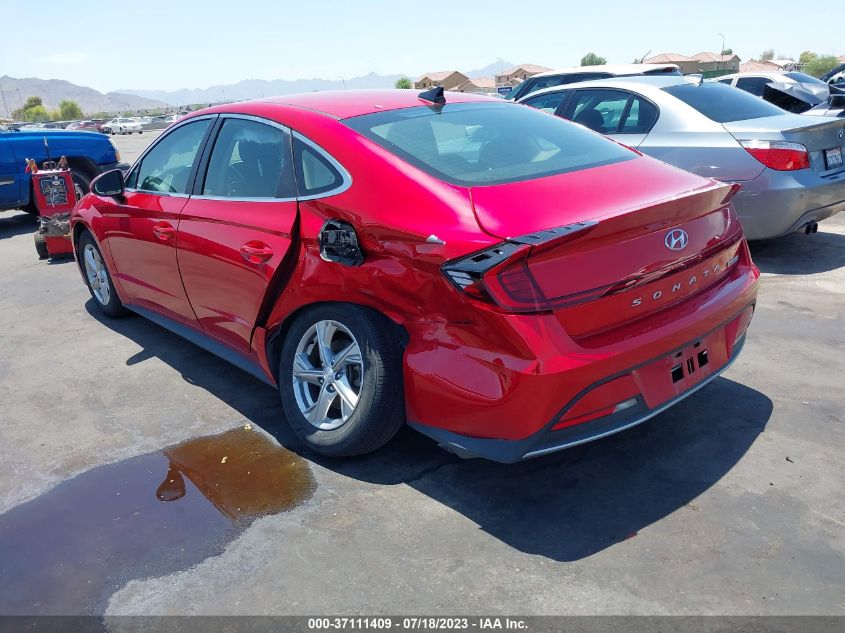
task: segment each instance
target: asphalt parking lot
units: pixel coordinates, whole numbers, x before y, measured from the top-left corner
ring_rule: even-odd
[[[687,400],[644,425],[592,444],[513,466],[457,459],[409,429],[376,455],[342,461],[318,458],[302,449],[285,426],[275,390],[138,316],[109,321],[98,315],[73,261],[46,263],[35,256],[30,215],[0,213],[0,309],[5,321],[0,337],[0,613],[219,614],[420,613],[449,614],[845,614],[845,263],[845,217],[824,222],[815,236],[795,235],[751,247],[763,275],[758,307],[743,354],[728,372]],[[114,138],[130,163],[156,134]]]

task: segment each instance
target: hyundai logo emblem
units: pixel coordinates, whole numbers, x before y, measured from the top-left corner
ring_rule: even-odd
[[[679,251],[685,248],[688,242],[688,236],[687,232],[681,229],[674,229],[666,234],[664,241],[665,246],[669,249],[675,251]]]

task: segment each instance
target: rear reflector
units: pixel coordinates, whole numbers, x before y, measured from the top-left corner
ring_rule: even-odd
[[[741,145],[755,158],[769,168],[782,171],[789,171],[809,168],[809,155],[805,146],[798,143],[771,141],[748,140],[750,141],[740,141]]]
[[[630,398],[624,401],[617,404],[613,410],[613,414],[630,408],[636,405],[638,400],[635,396],[634,398]]]

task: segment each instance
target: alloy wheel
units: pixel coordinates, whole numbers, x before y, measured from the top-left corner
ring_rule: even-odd
[[[105,306],[109,303],[110,297],[110,288],[107,271],[99,252],[92,244],[86,244],[83,250],[83,258],[86,275],[88,282],[95,297],[100,304]]]
[[[296,349],[293,362],[292,375],[295,399],[300,411],[307,421],[317,429],[327,431],[336,429],[346,423],[357,408],[362,389],[364,374],[363,358],[359,344],[349,329],[340,322],[333,320],[321,320],[312,325],[303,335]]]

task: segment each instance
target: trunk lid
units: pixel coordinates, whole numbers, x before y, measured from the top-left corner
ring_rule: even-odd
[[[845,169],[845,165],[829,169],[825,161],[825,151],[834,148],[845,149],[845,118],[824,118],[812,116],[785,113],[781,115],[723,123],[724,128],[738,141],[762,140],[767,141],[784,141],[798,143],[806,147],[809,153],[811,169],[821,175],[837,174]]]
[[[633,161],[547,178],[472,189],[471,194],[480,225],[491,234],[531,247],[524,257],[524,265],[536,289],[561,318],[568,332],[575,337],[587,336],[657,312],[716,283],[722,272],[735,263],[743,231],[727,199],[732,186],[708,180],[645,158]],[[517,295],[523,286],[515,284],[511,288]],[[508,292],[506,275],[501,287]]]

